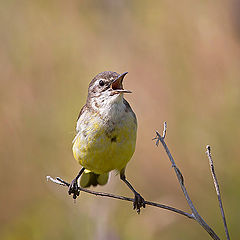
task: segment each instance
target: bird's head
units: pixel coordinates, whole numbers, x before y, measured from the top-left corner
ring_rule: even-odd
[[[96,75],[90,83],[89,85],[88,92],[88,102],[95,102],[97,106],[105,105],[108,103],[113,103],[119,101],[123,98],[123,93],[131,93],[131,91],[123,89],[123,80],[127,73],[119,74],[115,72],[110,71],[106,71]]]

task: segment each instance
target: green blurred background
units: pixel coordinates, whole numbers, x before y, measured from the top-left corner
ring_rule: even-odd
[[[240,136],[239,120],[240,116],[240,1],[168,1],[119,0],[67,1],[58,0],[18,1],[1,1],[0,18],[0,172],[1,179],[0,213],[0,238],[5,240],[26,239],[98,239],[103,240],[137,239],[142,240],[209,239],[208,234],[197,224],[183,217],[164,210],[148,207],[138,216],[130,203],[92,196],[82,193],[74,205],[65,188],[46,182],[46,175],[60,176],[69,182],[81,168],[73,158],[71,148],[71,142],[74,137],[76,120],[80,109],[86,99],[88,83],[97,73],[107,70],[129,73],[125,80],[125,87],[134,93],[126,96],[137,115],[139,124],[137,145],[135,154],[127,169],[128,178],[145,199],[155,201],[188,210],[187,205],[165,152],[160,145],[157,149],[152,140],[156,130],[162,131],[162,123],[168,121],[167,142],[185,178],[186,186],[199,212],[224,240],[224,232],[222,222],[205,152],[205,146],[210,143],[221,188],[226,215],[232,240],[239,238],[239,218],[240,180],[239,176]],[[110,182],[107,186],[94,189],[129,196],[133,196],[122,182],[113,173]]]

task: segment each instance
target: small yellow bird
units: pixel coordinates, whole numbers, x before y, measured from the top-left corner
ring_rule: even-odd
[[[76,178],[72,182],[69,188],[69,195],[73,194],[75,200],[79,195],[78,180],[81,175],[80,183],[81,187],[87,187],[106,184],[108,180],[109,172],[116,169],[120,174],[120,179],[124,181],[134,194],[134,208],[139,213],[141,207],[145,207],[145,202],[141,195],[135,190],[126,178],[125,173],[125,169],[135,150],[137,127],[137,120],[135,115],[128,102],[124,99],[123,94],[132,92],[123,89],[123,80],[127,73],[120,74],[110,71],[105,71],[95,76],[89,85],[88,91],[88,95],[86,103],[81,110],[77,122],[76,131],[76,135],[73,141],[73,147],[72,147],[74,158],[83,166]]]

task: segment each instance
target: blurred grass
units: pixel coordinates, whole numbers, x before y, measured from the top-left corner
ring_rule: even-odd
[[[171,1],[96,1],[61,1],[1,1],[0,18],[0,123],[0,177],[1,195],[0,238],[8,240],[17,239],[157,239],[202,239],[208,238],[207,234],[197,225],[171,213],[149,207],[138,217],[127,203],[93,197],[82,194],[75,205],[67,195],[66,190],[45,182],[45,175],[61,176],[69,180],[73,178],[79,168],[72,156],[71,147],[77,115],[86,98],[88,82],[99,72],[106,70],[129,73],[125,83],[126,88],[132,90],[133,94],[127,97],[138,117],[139,127],[136,153],[127,170],[128,177],[146,199],[157,201],[188,210],[167,158],[162,148],[156,148],[151,140],[156,129],[161,130],[163,121],[168,121],[167,142],[183,173],[190,193],[199,211],[220,236],[224,234],[221,220],[205,153],[205,146],[209,143],[212,147],[214,161],[221,187],[231,237],[236,239],[239,234],[239,219],[238,200],[240,196],[239,185],[239,151],[240,130],[239,126],[240,108],[239,16],[237,11],[238,1],[205,1],[199,2],[185,1],[178,3]],[[111,182],[100,190],[130,195],[129,191],[120,183],[118,177],[112,176]]]

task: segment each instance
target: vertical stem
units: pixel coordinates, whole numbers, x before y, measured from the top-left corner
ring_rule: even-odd
[[[225,232],[226,234],[227,240],[231,240],[230,239],[229,233],[227,225],[224,211],[221,197],[220,190],[220,189],[216,175],[212,158],[211,154],[211,150],[209,145],[206,146],[207,150],[206,153],[208,157],[209,161],[210,168],[214,183],[215,188],[217,195],[220,209],[224,225]]]

